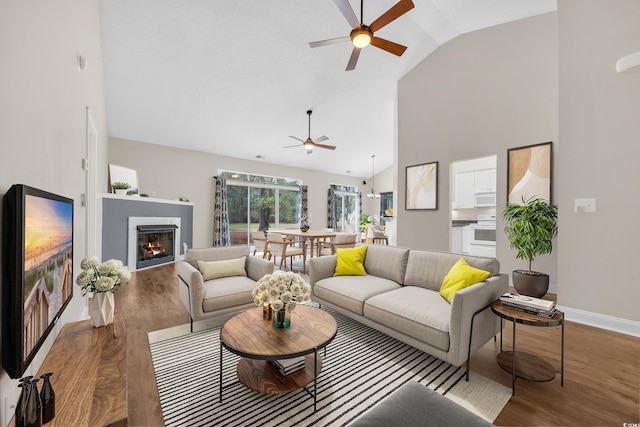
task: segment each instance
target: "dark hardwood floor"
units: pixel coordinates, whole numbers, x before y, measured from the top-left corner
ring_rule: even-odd
[[[494,423],[500,426],[617,426],[640,422],[640,339],[567,321],[566,327],[564,388],[560,386],[559,376],[549,382],[537,383],[517,380],[515,393]],[[117,310],[124,312],[127,326],[128,410],[129,426],[162,426],[161,412],[147,338],[147,332],[187,323],[190,317],[178,298],[178,281],[174,264],[134,272],[130,283],[122,287],[117,296]],[[560,362],[560,327],[543,328],[518,325],[517,334],[518,349],[538,355],[558,367]],[[499,341],[489,342],[471,357],[471,370],[511,388],[511,376],[497,365],[496,359],[499,349]],[[503,347],[511,348],[511,325],[505,326]]]

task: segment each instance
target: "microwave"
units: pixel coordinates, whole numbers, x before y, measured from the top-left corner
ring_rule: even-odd
[[[474,204],[475,207],[496,207],[496,192],[487,192],[485,193],[475,193],[475,197]]]

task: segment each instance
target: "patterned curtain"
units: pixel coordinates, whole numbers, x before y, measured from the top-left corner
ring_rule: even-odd
[[[328,198],[327,221],[327,227],[335,230],[337,227],[336,211],[335,200],[335,191],[333,188],[329,188],[328,193]]]
[[[300,188],[298,204],[298,219],[307,218],[309,221],[308,215],[309,217],[308,210],[308,185],[301,185]]]
[[[226,178],[222,176],[216,177],[215,193],[214,222],[213,226],[214,230],[213,243],[213,247],[222,246],[230,246],[229,218],[227,200],[228,193],[227,190]]]

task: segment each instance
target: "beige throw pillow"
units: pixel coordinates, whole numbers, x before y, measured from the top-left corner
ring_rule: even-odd
[[[203,277],[203,280],[210,280],[218,278],[236,276],[247,276],[245,269],[246,256],[240,257],[242,258],[217,261],[212,261],[206,262],[197,260],[198,267]]]

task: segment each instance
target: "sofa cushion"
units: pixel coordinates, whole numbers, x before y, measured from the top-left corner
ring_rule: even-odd
[[[230,259],[235,259],[243,256],[244,255],[248,255],[249,251],[249,247],[240,245],[238,246],[212,247],[204,248],[189,248],[185,253],[185,258],[186,262],[199,260],[204,261],[212,261]],[[193,266],[197,268],[197,264]]]
[[[336,262],[336,266],[334,276],[363,276],[367,275],[363,263],[367,250],[367,246],[360,246],[362,247],[350,248],[337,248],[336,253],[337,257]]]
[[[442,252],[419,250],[411,250],[408,256],[406,272],[404,279],[404,284],[418,286],[435,291],[439,291],[445,277],[456,262],[460,259],[460,255]],[[465,255],[464,258],[470,266],[490,272],[490,277],[500,274],[500,263],[494,258],[469,256]]]
[[[464,258],[460,258],[444,278],[439,294],[443,297],[450,303],[452,302],[455,293],[471,285],[485,280],[490,274],[488,271],[483,270],[472,267],[466,262]]]
[[[402,286],[404,287],[374,296],[366,301],[364,307],[364,316],[381,324],[445,351],[449,350],[449,334],[451,306],[437,292],[414,286]]]
[[[384,245],[369,245],[366,254],[364,265],[367,274],[392,280],[399,284],[403,283],[409,253],[409,249]]]
[[[225,277],[242,276],[247,276],[246,270],[245,270],[246,256],[243,257],[229,260],[211,261],[197,261],[199,271],[201,272],[204,281]]]
[[[313,288],[313,292],[315,296],[330,303],[341,307],[359,315],[363,315],[363,310],[364,302],[373,296],[380,293],[384,293],[394,289],[399,289],[400,285],[391,280],[369,275],[367,276],[338,276],[320,280],[316,282]]]
[[[256,282],[249,278],[240,276],[226,277],[204,282],[204,289],[202,307],[204,312],[210,312],[237,306],[248,304],[253,302],[252,291],[255,288]]]

